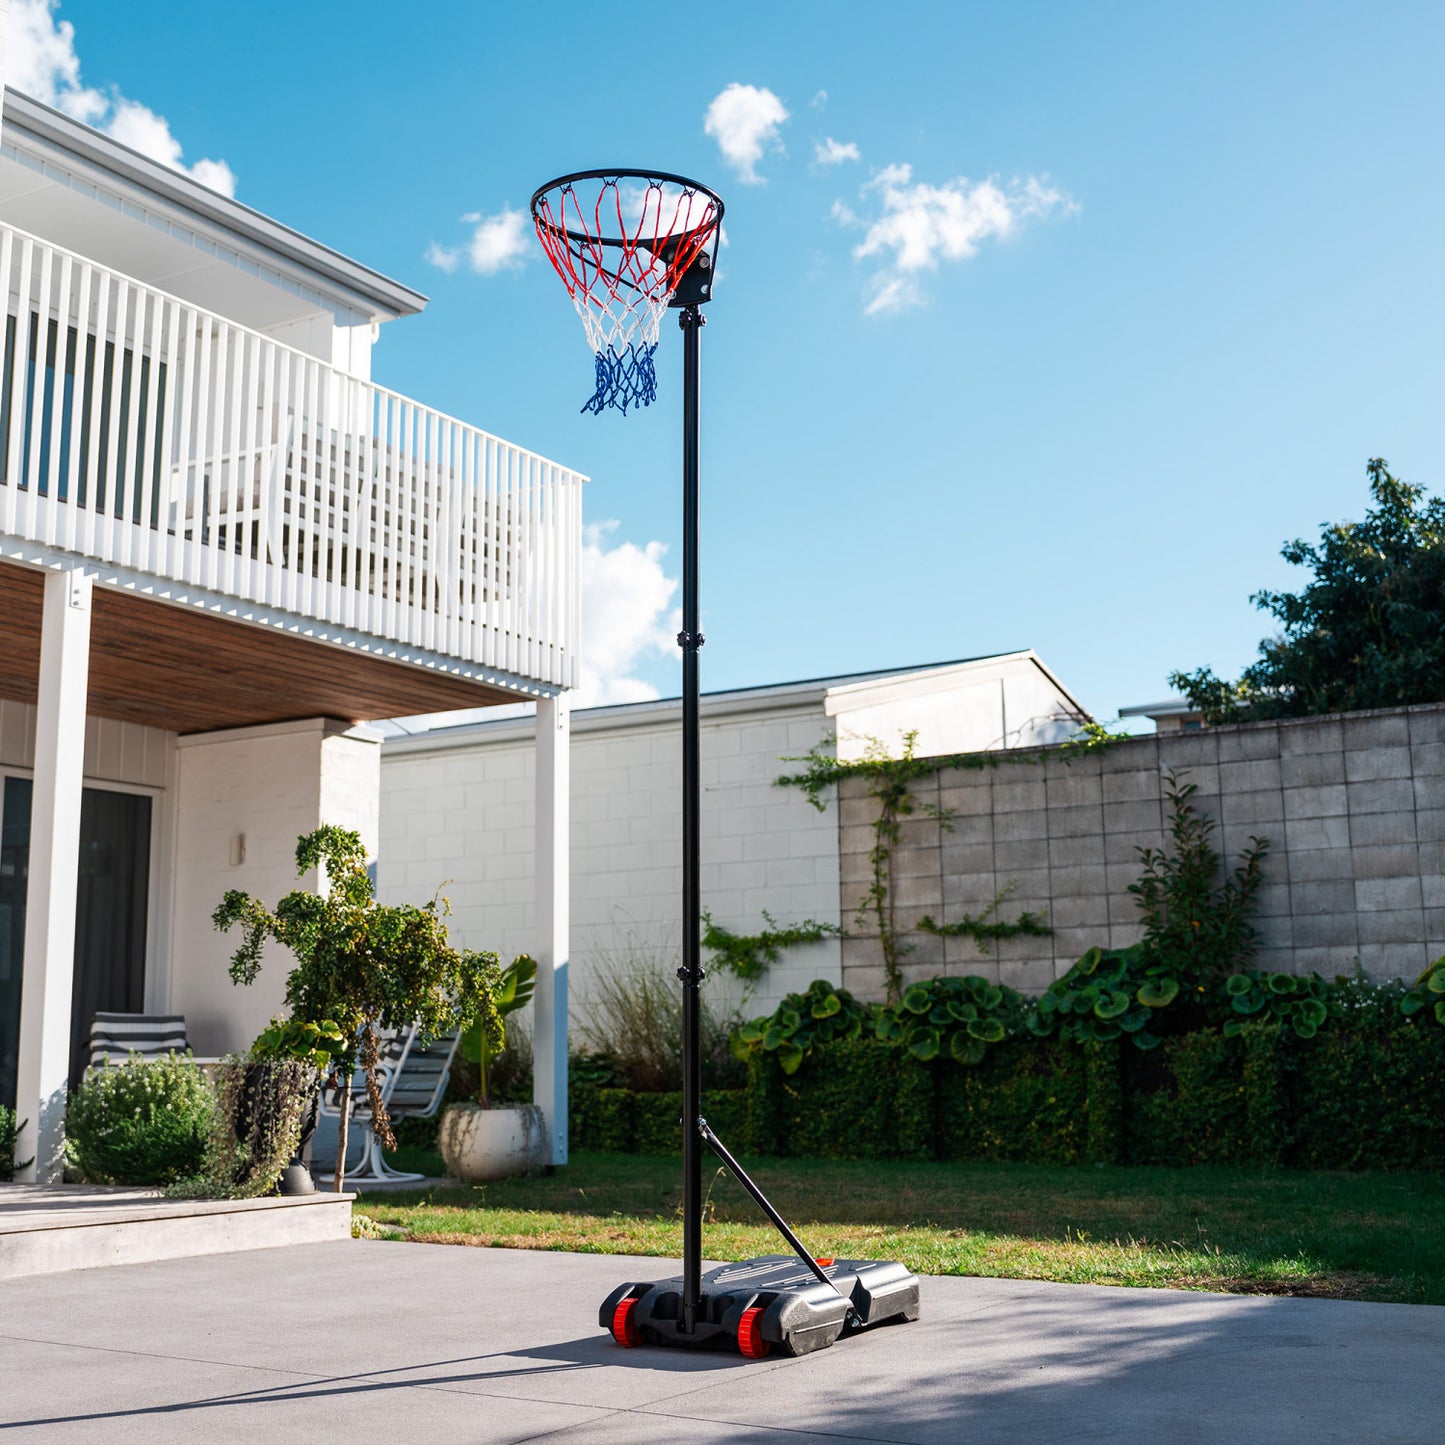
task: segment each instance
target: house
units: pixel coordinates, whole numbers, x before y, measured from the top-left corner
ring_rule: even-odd
[[[539,1099],[552,1123],[554,1157],[565,1158],[565,1034],[568,715],[564,691],[575,683],[582,476],[371,382],[371,353],[382,325],[422,309],[422,295],[20,94],[6,90],[0,132],[0,268],[6,299],[0,423],[0,1099],[29,1121],[18,1150],[41,1180],[56,1174],[66,1087],[83,1065],[88,1022],[98,1008],[184,1013],[198,1054],[244,1047],[281,1003],[284,963],[272,957],[252,990],[234,990],[225,973],[231,941],[212,930],[210,912],[232,886],[272,900],[294,885],[294,839],[324,821],[358,829],[373,849],[378,837],[380,739],[367,720],[535,700],[529,749],[540,817],[529,949],[542,960]]]
[[[838,809],[818,812],[801,792],[773,785],[793,758],[820,744],[855,759],[875,740],[896,754],[912,731],[919,756],[1034,746],[1074,736],[1088,714],[1031,650],[956,662],[705,694],[701,702],[702,898],[715,921],[745,935],[763,930],[765,911],[782,925],[812,921],[841,925]],[[390,737],[383,745],[379,896],[414,900],[443,887],[453,903],[453,932],[471,945],[511,954],[525,948],[533,926],[533,755],[531,722],[514,718],[435,728],[415,736]],[[591,974],[635,960],[659,966],[675,963],[681,940],[681,752],[679,699],[580,709],[574,715],[571,855],[574,1007],[585,1008]],[[749,1001],[759,1012],[818,976],[841,982],[841,944],[834,938],[789,950]],[[728,997],[725,983],[714,975],[706,987],[713,998]]]

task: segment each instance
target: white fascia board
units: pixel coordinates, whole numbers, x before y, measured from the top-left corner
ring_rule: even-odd
[[[839,717],[856,710],[886,702],[900,702],[987,682],[1032,668],[1042,674],[1070,708],[1084,718],[1090,716],[1032,649],[983,658],[829,688],[824,710],[829,717]]]
[[[422,311],[428,297],[210,188],[15,90],[4,89],[3,132],[5,148],[14,150],[14,159],[172,235],[187,240],[208,254],[233,253],[244,269],[254,271],[333,310],[341,308],[378,322]]]
[[[447,751],[462,748],[528,741],[535,737],[535,720],[532,716],[478,722],[406,736],[388,736],[383,745],[383,756]],[[757,720],[811,713],[820,714],[825,690],[821,686],[802,689],[770,689],[703,696],[700,701],[700,722],[706,726],[745,716]],[[633,734],[650,730],[673,730],[681,724],[681,699],[672,698],[638,703],[612,705],[580,710],[571,714],[572,734]]]

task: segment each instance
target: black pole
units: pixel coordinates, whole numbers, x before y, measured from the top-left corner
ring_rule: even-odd
[[[683,1162],[684,1168],[682,1333],[693,1334],[701,1295],[702,1158],[700,1052],[699,1028],[701,969],[699,698],[698,650],[704,643],[699,620],[700,469],[699,460],[700,334],[705,318],[696,304],[682,307],[678,318],[684,337],[683,462],[683,620],[678,642],[682,650],[683,794],[683,956],[679,974],[683,987]]]

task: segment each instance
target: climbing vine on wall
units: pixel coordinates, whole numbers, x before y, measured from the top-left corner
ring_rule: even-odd
[[[841,929],[838,925],[809,919],[797,925],[783,927],[764,909],[762,915],[768,927],[756,935],[739,935],[719,924],[705,910],[701,916],[704,929],[701,941],[703,948],[710,951],[713,964],[729,971],[745,982],[755,982],[779,959],[781,950],[799,945],[818,942],[826,937],[840,935]]]
[[[802,771],[776,778],[776,786],[799,788],[820,812],[826,808],[827,790],[852,777],[866,779],[869,796],[879,805],[872,827],[874,841],[869,853],[870,881],[855,914],[860,927],[872,926],[880,940],[888,1002],[897,1004],[903,993],[902,962],[910,950],[898,926],[893,872],[895,851],[902,836],[903,820],[920,812],[937,820],[943,830],[952,831],[953,810],[920,801],[909,787],[916,779],[947,770],[979,770],[1000,765],[1001,756],[997,751],[922,758],[915,756],[917,730],[906,732],[901,756],[892,757],[878,739],[869,739],[862,759],[841,761],[821,742],[804,755],[782,760],[806,764]],[[994,916],[1013,888],[1010,884],[982,912],[942,926],[928,916],[916,926],[939,936],[971,936],[985,949],[988,942],[1007,937],[1046,935],[1052,931],[1039,916],[1027,913],[1011,923]],[[1095,724],[1086,724],[1080,737],[1072,740],[1066,759],[1109,745],[1120,737]],[[1040,762],[1042,754],[1009,754],[1008,761]]]
[[[1041,937],[1050,935],[1052,930],[1040,915],[1025,910],[1013,921],[997,918],[997,911],[1015,890],[1016,884],[1011,881],[979,914],[963,914],[959,920],[946,924],[940,924],[927,914],[917,924],[918,930],[940,937],[972,937],[978,945],[981,954],[987,954],[989,944],[1007,938],[1026,936]]]

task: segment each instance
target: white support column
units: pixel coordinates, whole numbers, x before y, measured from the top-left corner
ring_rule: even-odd
[[[17,1159],[34,1161],[16,1176],[27,1182],[55,1182],[61,1179],[64,1117],[69,1069],[72,989],[91,614],[92,581],[80,569],[46,574],[43,602],[16,1099],[18,1118],[29,1120],[17,1144]]]
[[[538,701],[536,722],[535,901],[535,930],[538,973],[534,998],[534,1101],[541,1109],[548,1125],[552,1165],[567,1163],[568,1019],[567,981],[570,950],[570,882],[569,859],[570,817],[570,705],[566,693]]]

